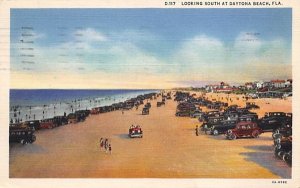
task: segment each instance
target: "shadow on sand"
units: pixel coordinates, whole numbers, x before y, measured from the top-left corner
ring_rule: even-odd
[[[131,138],[127,135],[129,134],[116,134],[113,136],[116,136],[122,139],[129,139]]]
[[[264,145],[259,145],[261,146],[245,146],[245,148],[249,149],[254,150],[253,152],[249,152],[239,153],[247,158],[245,159],[252,162],[253,162],[267,169],[273,173],[281,177],[282,178],[291,178],[291,167],[290,167],[283,161],[278,159],[274,156],[273,147],[272,145],[268,146]]]
[[[17,150],[19,150],[25,153],[31,154],[40,153],[44,153],[48,152],[47,149],[46,149],[43,147],[34,143],[32,144],[28,144],[24,145],[16,143],[12,144],[10,144],[10,151]]]

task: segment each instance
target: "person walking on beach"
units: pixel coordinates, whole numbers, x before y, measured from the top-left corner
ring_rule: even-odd
[[[100,138],[100,143],[99,141],[100,147],[100,152],[103,148],[103,138]]]
[[[107,154],[108,151],[108,139],[106,137],[104,144],[105,150]]]
[[[109,149],[109,153],[112,154],[112,148],[110,143],[108,147]]]
[[[199,134],[198,129],[198,125],[196,125],[196,128],[195,131],[197,137]]]

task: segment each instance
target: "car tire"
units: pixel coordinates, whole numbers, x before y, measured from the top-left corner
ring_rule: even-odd
[[[289,153],[285,153],[283,156],[283,159],[286,163],[289,159],[290,157],[290,154]]]
[[[258,138],[259,136],[259,132],[255,130],[255,131],[252,132],[252,137],[254,138]]]
[[[219,135],[219,134],[218,130],[213,130],[213,135],[215,136]]]
[[[36,136],[34,134],[31,139],[31,143],[35,142],[36,140]]]
[[[233,140],[234,140],[238,137],[233,133],[232,133],[231,138]]]

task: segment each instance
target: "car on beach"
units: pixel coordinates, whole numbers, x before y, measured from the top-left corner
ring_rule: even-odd
[[[202,113],[200,117],[198,118],[199,122],[203,122],[205,121],[207,122],[209,118],[217,117],[221,117],[223,116],[223,112],[217,111],[211,111],[203,113]]]
[[[263,130],[266,132],[276,132],[276,130],[280,129],[285,126],[288,125],[292,126],[292,115],[291,113],[277,112],[268,112],[270,113],[266,113],[264,117],[258,120],[258,126]]]
[[[157,107],[159,107],[166,104],[164,103],[166,102],[160,101],[162,102],[157,102]]]
[[[260,107],[253,102],[246,102],[246,107],[244,108],[249,109],[259,109]]]
[[[204,123],[200,126],[200,130],[205,132],[206,135],[208,131],[209,132],[213,126],[220,124],[220,122],[224,120],[224,117],[222,116],[218,117],[209,117],[207,121],[203,122]]]
[[[25,121],[25,125],[33,129],[34,130],[39,130],[41,128],[40,125],[40,121],[38,120],[33,120],[29,121]]]
[[[9,143],[18,143],[25,144],[32,143],[36,141],[36,136],[34,134],[34,130],[28,127],[10,127],[9,130]]]
[[[44,119],[40,121],[40,128],[43,129],[51,129],[57,126],[54,124],[54,119],[52,118],[47,118],[49,119]]]
[[[129,129],[129,130],[128,136],[131,138],[142,138],[143,136],[143,132],[140,126],[138,125],[136,126],[132,125]]]
[[[202,115],[202,111],[200,110],[196,110],[192,112],[191,111],[190,116],[192,118],[198,118]]]
[[[261,133],[262,135],[263,131],[260,127],[258,127],[257,123],[253,122],[239,122],[234,129],[229,129],[226,133],[226,138],[230,140],[233,140],[237,138],[246,137],[258,138]]]
[[[147,108],[151,108],[151,103],[149,102],[147,102],[145,106]]]
[[[142,111],[142,115],[149,115],[149,108],[145,107],[144,107]]]
[[[283,160],[289,165],[291,166],[292,162],[292,137],[290,136],[288,137],[283,137],[282,139],[278,139],[276,142],[274,152],[275,157],[276,157]]]
[[[220,134],[224,134],[230,129],[234,129],[236,126],[238,122],[236,121],[238,120],[225,120],[220,122],[215,125],[213,125],[210,129],[210,134],[216,136]]]

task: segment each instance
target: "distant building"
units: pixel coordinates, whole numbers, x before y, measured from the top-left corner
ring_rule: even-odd
[[[272,87],[272,83],[270,82],[263,82],[263,87]]]
[[[292,85],[292,79],[287,79],[285,83],[285,87],[291,87]]]
[[[245,85],[246,89],[248,89],[249,90],[254,88],[253,85],[253,83],[251,82],[246,82]]]
[[[206,85],[205,88],[206,91],[209,92],[213,92],[220,86],[218,85]]]
[[[276,79],[278,80],[271,80],[272,87],[279,88],[284,88],[286,83],[286,81],[284,80],[280,80]]]

